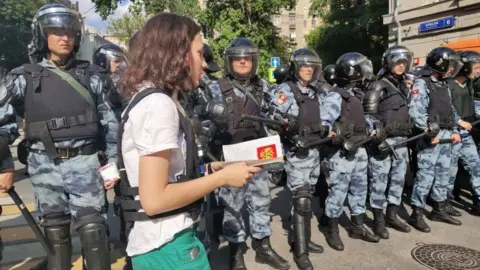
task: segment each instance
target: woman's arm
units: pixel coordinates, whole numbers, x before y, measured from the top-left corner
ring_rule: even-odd
[[[197,179],[180,183],[168,183],[169,166],[169,158],[171,154],[171,150],[166,150],[146,156],[140,156],[139,173],[139,187],[140,201],[145,212],[149,215],[153,215],[177,209],[187,205],[203,197],[212,191],[222,186],[224,182],[222,178],[222,173],[216,173]]]

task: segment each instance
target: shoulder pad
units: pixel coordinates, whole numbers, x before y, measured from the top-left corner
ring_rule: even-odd
[[[382,82],[382,80],[377,80],[379,81],[375,81],[371,83],[370,83],[367,89],[367,91],[382,91],[385,87],[385,86]]]
[[[21,75],[25,75],[25,71],[26,73],[24,66],[20,66],[10,71],[9,74],[14,75],[12,76],[18,75],[16,76]]]
[[[319,81],[317,81],[316,85],[315,83],[315,88],[317,88],[317,90],[323,92],[327,92],[331,90],[332,88],[332,86],[325,82]]]
[[[383,88],[379,88],[378,86],[374,88],[376,89],[368,90],[365,94],[363,99],[363,103],[364,111],[367,114],[376,114],[378,111],[378,106],[380,101],[383,96],[384,93]]]
[[[79,66],[78,64],[77,68],[84,69],[88,68],[90,74],[95,73],[108,73],[108,71],[102,67],[92,64],[86,61],[80,61]]]

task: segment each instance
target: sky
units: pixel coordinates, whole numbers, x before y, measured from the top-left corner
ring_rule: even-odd
[[[85,27],[88,28],[97,30],[106,30],[108,25],[107,21],[103,21],[100,15],[95,12],[94,4],[89,0],[77,0],[79,4],[79,10],[81,14],[85,17]],[[118,7],[113,15],[109,16],[107,20],[112,19],[118,18],[128,12],[128,8],[132,3],[128,0],[124,0],[119,3]],[[74,0],[70,2],[76,2]]]

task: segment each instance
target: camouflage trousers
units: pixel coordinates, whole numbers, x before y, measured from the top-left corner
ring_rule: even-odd
[[[67,160],[56,159],[52,161],[45,155],[30,152],[28,159],[28,170],[33,187],[38,211],[44,215],[54,213],[59,213],[70,214],[75,218],[78,210],[82,208],[91,207],[101,213],[105,213],[105,193],[103,180],[98,172],[100,165],[97,154],[89,155],[80,155]],[[104,214],[105,219],[107,214]]]
[[[314,188],[318,180],[320,173],[320,157],[318,149],[313,148],[308,150],[308,154],[304,156],[299,155],[295,152],[288,152],[286,156],[285,168],[287,175],[287,185],[290,191],[293,193],[299,188],[306,185],[310,185],[311,188]]]
[[[399,159],[396,159],[391,155],[384,156],[374,155],[369,156],[369,183],[370,205],[372,208],[379,209],[385,209],[388,204],[400,205],[404,185],[408,159],[408,148],[406,146],[396,149],[395,151]],[[407,137],[393,137],[385,139],[389,145],[405,140]],[[386,196],[387,188],[388,186],[388,196]]]
[[[458,163],[459,159],[469,173],[472,186],[476,196],[480,199],[480,159],[478,151],[472,136],[469,135],[465,137],[462,137],[462,142],[456,145],[453,145],[452,152],[451,164],[450,169],[450,180],[447,187],[447,195],[451,197],[453,196],[452,193],[454,188],[456,176],[458,171]]]
[[[330,180],[329,191],[326,203],[325,214],[330,218],[339,218],[343,212],[343,205],[348,194],[348,200],[352,215],[359,215],[365,213],[366,207],[365,208],[368,186],[367,174],[368,158],[365,148],[361,146],[355,154],[350,154],[346,155],[342,150],[334,152],[333,156],[328,157],[324,160],[324,164],[328,169],[330,173]]]
[[[417,146],[419,150],[417,153],[417,163],[418,169],[416,173],[411,200],[412,204],[418,207],[425,208],[426,198],[431,189],[431,197],[434,201],[439,202],[445,201],[447,198],[447,187],[450,180],[450,170],[452,151],[452,144],[445,144],[429,145],[423,140],[419,140]],[[452,133],[447,130],[441,130],[438,136],[441,139],[449,139]]]
[[[245,242],[247,237],[243,218],[241,212],[245,202],[246,202],[249,215],[249,230],[252,237],[258,239],[262,239],[271,235],[269,207],[271,202],[268,176],[266,171],[262,171],[254,176],[255,177],[242,188],[222,187],[219,194],[221,202],[225,207],[223,223],[223,235],[228,242],[238,243]]]

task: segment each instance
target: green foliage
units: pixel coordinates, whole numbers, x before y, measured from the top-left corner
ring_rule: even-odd
[[[335,63],[336,59],[346,52],[358,52],[363,54],[370,58],[377,69],[380,68],[381,60],[381,56],[387,45],[387,39],[388,27],[383,24],[382,14],[383,15],[388,13],[388,1],[382,0],[356,1],[348,0],[312,0],[312,5],[310,11],[311,15],[320,17],[324,23],[319,27],[311,32],[306,38],[309,47],[316,50],[325,64]]]
[[[271,20],[272,15],[280,12],[281,8],[290,8],[295,5],[295,0],[225,0],[223,1],[213,1],[208,3],[208,7],[199,14],[198,19],[205,28],[205,32],[216,58],[220,64],[222,64],[223,52],[230,42],[237,37],[247,37],[259,47],[260,51],[259,75],[267,78],[270,65],[270,57],[277,56],[285,63],[288,59],[290,51],[289,40],[279,36],[278,30],[273,24]]]
[[[154,14],[166,10],[177,13],[194,17],[204,26],[207,39],[212,48],[215,58],[220,65],[223,64],[223,52],[230,42],[237,37],[245,37],[250,38],[253,42],[259,46],[261,54],[259,68],[259,72],[261,76],[266,77],[269,67],[270,57],[275,56],[279,56],[283,62],[287,61],[290,53],[290,40],[284,37],[280,37],[277,29],[273,24],[271,20],[272,15],[280,12],[282,8],[290,9],[295,6],[297,0],[229,0],[209,1],[207,9],[201,11],[197,0],[134,0],[131,10],[136,13],[144,11],[148,14]],[[117,0],[92,0],[96,5],[97,9],[102,15],[105,18],[114,11],[117,5]]]
[[[121,42],[127,44],[131,36],[138,30],[143,27],[143,26],[149,17],[139,14],[133,13],[131,14],[127,14],[120,18],[109,21],[108,30],[113,34],[120,39]]]
[[[29,62],[27,46],[31,39],[31,26],[32,20],[37,10],[44,4],[44,0],[25,0],[21,1],[15,0],[4,0],[0,2],[0,65],[5,67],[9,70]]]

